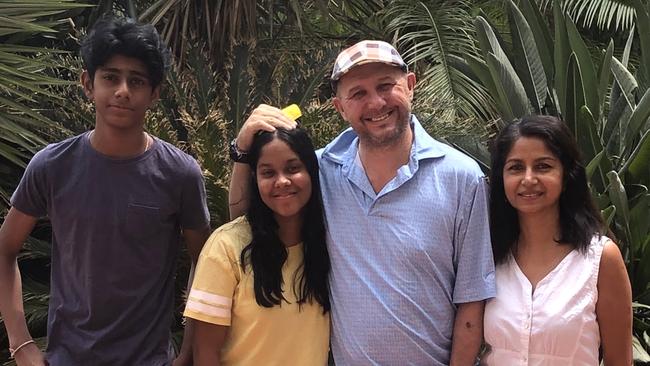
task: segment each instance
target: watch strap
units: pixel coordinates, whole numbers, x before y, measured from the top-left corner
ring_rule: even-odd
[[[240,150],[237,145],[236,140],[236,138],[231,141],[229,151],[229,155],[231,160],[236,163],[248,163],[249,159],[248,152]]]

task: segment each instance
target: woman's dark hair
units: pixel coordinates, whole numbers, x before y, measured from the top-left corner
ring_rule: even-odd
[[[153,88],[161,84],[164,78],[165,73],[170,64],[170,53],[156,30],[152,25],[138,23],[130,19],[107,16],[102,18],[96,22],[91,30],[82,42],[80,52],[84,63],[84,67],[89,74],[91,80],[94,80],[95,71],[103,65],[113,56],[117,54],[138,59],[144,63],[148,71],[149,80]]]
[[[554,116],[527,116],[511,123],[502,129],[493,141],[491,153],[490,193],[490,216],[491,238],[495,263],[503,263],[516,248],[516,244],[520,233],[520,229],[517,211],[507,200],[504,189],[503,172],[506,159],[514,143],[521,137],[537,138],[543,141],[548,149],[560,160],[563,168],[563,188],[559,200],[559,219],[560,237],[555,239],[559,243],[568,243],[582,252],[588,250],[593,234],[603,234],[604,225],[600,213],[595,206],[589,190],[586,174],[576,142],[571,132],[564,122]]]
[[[301,230],[304,252],[302,274],[294,278],[294,283],[288,288],[299,290],[296,296],[299,304],[315,300],[322,306],[325,312],[330,310],[328,279],[330,267],[329,257],[326,246],[324,219],[320,189],[318,162],[310,139],[304,130],[299,128],[288,130],[279,128],[274,132],[262,132],[255,136],[249,154],[251,168],[253,172],[251,176],[251,202],[247,217],[252,229],[252,239],[250,244],[245,247],[241,254],[241,262],[243,270],[250,263],[254,276],[254,290],[257,303],[262,306],[269,307],[280,304],[285,299],[282,293],[282,267],[287,258],[287,251],[277,234],[278,226],[273,212],[261,199],[255,173],[262,147],[276,139],[286,143],[304,164],[311,180],[311,196],[302,211],[303,223]]]

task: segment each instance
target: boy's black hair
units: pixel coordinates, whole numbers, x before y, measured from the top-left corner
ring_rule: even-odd
[[[503,171],[507,157],[514,143],[522,137],[541,139],[546,146],[561,162],[563,170],[563,189],[559,199],[559,221],[560,237],[556,239],[558,243],[566,243],[584,253],[588,250],[593,235],[604,234],[606,230],[599,211],[596,207],[590,193],[585,168],[575,139],[570,130],[563,121],[556,117],[532,115],[524,117],[511,123],[502,129],[492,143],[490,185],[490,215],[491,237],[495,264],[505,263],[516,248],[520,230],[517,210],[508,202],[504,188]]]
[[[170,53],[157,31],[152,25],[138,23],[131,19],[106,16],[97,21],[82,42],[80,52],[84,63],[84,67],[89,74],[91,80],[93,80],[97,68],[102,66],[113,56],[117,54],[138,59],[144,63],[148,71],[149,81],[153,89],[161,84],[165,74],[170,64]]]

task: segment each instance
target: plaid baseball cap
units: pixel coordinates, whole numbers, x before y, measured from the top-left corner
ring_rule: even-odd
[[[371,63],[378,62],[399,67],[407,73],[408,67],[400,55],[394,47],[387,42],[375,40],[365,40],[359,42],[352,46],[340,52],[336,59],[330,79],[334,83],[338,81],[342,76],[355,66]]]

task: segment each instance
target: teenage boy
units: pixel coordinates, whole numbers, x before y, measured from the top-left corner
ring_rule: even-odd
[[[436,365],[473,366],[481,344],[484,300],[495,296],[494,272],[488,223],[486,185],[482,172],[471,158],[429,136],[410,110],[417,79],[396,50],[386,42],[369,40],[360,42],[341,52],[334,63],[331,80],[335,94],[332,101],[339,115],[352,126],[319,151],[321,189],[327,222],[328,248],[332,267],[330,281],[333,356],[337,365]],[[276,108],[264,105],[255,110],[243,125],[236,141],[232,145],[234,161],[242,160],[257,130],[272,130],[276,127],[292,128],[295,124]],[[245,210],[248,203],[247,165],[235,163],[230,188],[231,216],[236,216]]]
[[[11,207],[0,230],[0,309],[9,338],[11,353],[19,365],[85,366],[90,365],[171,365],[173,356],[170,340],[170,327],[173,317],[173,298],[175,267],[181,241],[185,243],[194,264],[209,232],[209,217],[201,171],[196,161],[173,146],[146,133],[143,129],[145,113],[158,99],[165,72],[169,64],[169,54],[154,27],[116,18],[105,18],[98,22],[82,43],[81,53],[85,66],[81,79],[83,90],[96,108],[95,130],[48,146],[34,156],[11,200]],[[47,350],[45,356],[33,342],[26,325],[22,297],[21,281],[16,259],[25,240],[39,218],[48,216],[52,225],[52,257]],[[191,349],[188,339],[174,365],[191,364]]]

